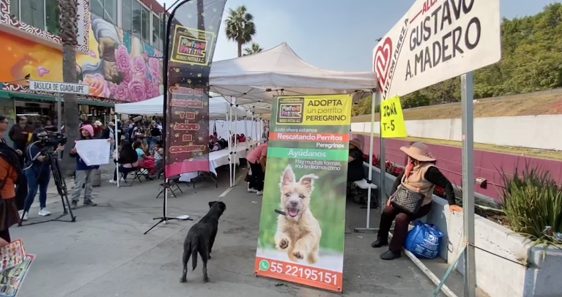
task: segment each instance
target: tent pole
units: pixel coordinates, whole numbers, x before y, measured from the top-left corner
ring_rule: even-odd
[[[232,122],[231,124],[232,116],[232,104],[231,102],[229,107],[228,114],[228,132],[229,130],[228,136],[228,140],[229,160],[229,184],[231,188],[233,186],[232,175],[232,126]]]
[[[371,119],[370,126],[369,149],[368,184],[372,184],[373,182],[372,172],[373,168],[373,158],[374,136],[375,112],[375,108],[376,104],[379,104],[380,98],[380,92],[373,92],[371,100]],[[371,190],[369,187],[367,198],[367,207],[366,224],[365,228],[355,228],[354,231],[357,232],[364,232],[375,231],[379,228],[370,228],[371,194]]]
[[[461,87],[462,109],[463,113],[462,124],[463,148],[462,153],[462,164],[463,172],[462,184],[464,231],[464,240],[467,245],[465,256],[465,277],[464,296],[471,297],[475,297],[476,280],[474,240],[475,242],[474,217],[474,188],[473,165],[473,72],[469,72],[461,76]]]
[[[236,179],[236,173],[237,165],[239,161],[238,156],[238,141],[237,137],[238,133],[238,104],[236,104],[236,97],[234,100],[235,106],[234,104],[234,108],[235,114],[234,112],[235,122],[235,131],[234,136],[235,134],[234,141],[234,158],[233,169],[234,167],[233,174],[233,186],[235,185]]]
[[[118,118],[117,113],[114,113],[115,122],[114,131],[115,143],[114,158],[116,157],[118,160],[118,149],[119,145],[118,132]],[[116,178],[116,184],[119,189],[120,186],[120,182],[119,167],[119,163],[117,162],[115,162]]]

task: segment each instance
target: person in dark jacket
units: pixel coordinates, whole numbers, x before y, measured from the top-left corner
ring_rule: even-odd
[[[403,187],[410,191],[422,194],[422,199],[421,207],[413,214],[406,213],[392,203],[392,198],[388,200],[387,204],[382,213],[377,238],[370,246],[376,248],[388,245],[388,233],[393,221],[395,221],[395,226],[393,236],[389,246],[389,250],[380,255],[381,259],[386,260],[391,260],[401,256],[401,250],[407,236],[410,221],[420,218],[426,215],[430,212],[432,203],[433,190],[435,186],[439,186],[445,189],[447,199],[449,203],[449,209],[453,212],[458,212],[463,209],[456,204],[452,185],[448,179],[435,166],[436,160],[429,151],[427,145],[417,142],[410,146],[400,148],[408,157],[408,161],[404,172],[397,177],[392,188],[392,193],[396,192],[399,187]]]
[[[28,184],[28,193],[25,204],[22,220],[27,220],[29,210],[34,201],[36,194],[39,188],[39,196],[40,208],[38,215],[43,216],[47,216],[51,213],[46,209],[47,191],[49,183],[51,171],[50,170],[51,163],[48,155],[45,153],[48,137],[48,133],[43,129],[38,129],[33,136],[33,142],[27,148],[25,152],[27,163],[24,171]],[[63,150],[65,146],[59,145],[55,151],[55,152],[59,152]]]
[[[17,124],[13,125],[8,134],[10,139],[14,142],[14,149],[18,150],[23,153],[25,151],[31,132],[30,128],[28,125],[27,118],[22,116],[17,119]]]
[[[355,138],[350,141],[349,146],[348,171],[348,177],[347,181],[350,183],[364,178],[363,157],[363,153],[361,149],[362,147],[362,142],[360,138]]]
[[[129,142],[124,141],[121,149],[119,153],[118,159],[114,160],[119,164],[119,171],[123,177],[123,181],[126,182],[127,175],[131,172],[136,170],[138,166],[138,155]],[[108,181],[111,183],[116,183],[117,179],[117,170],[114,170],[113,180]]]
[[[21,179],[25,179],[20,166],[19,156],[14,149],[9,147],[6,143],[3,137],[8,129],[8,119],[4,116],[0,116],[0,179],[2,179],[2,184],[0,187],[0,247],[7,245],[11,240],[9,231],[9,227],[19,222],[20,219],[18,211],[18,197],[26,195],[18,195],[20,190],[25,188],[18,186],[16,191],[16,185],[22,185]]]
[[[73,208],[76,208],[83,189],[84,187],[84,205],[96,206],[98,204],[93,201],[92,196],[92,187],[91,178],[93,170],[100,168],[97,165],[91,166],[86,165],[86,164],[78,154],[76,148],[74,148],[70,151],[70,155],[76,157],[76,174],[75,183],[72,194],[71,199],[72,199],[71,203]],[[93,139],[94,131],[93,127],[87,123],[80,128],[81,140]]]

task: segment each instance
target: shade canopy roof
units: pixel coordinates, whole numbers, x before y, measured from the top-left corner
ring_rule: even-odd
[[[251,55],[232,59],[213,62],[211,66],[210,79],[210,85],[211,91],[226,97],[235,97],[237,103],[246,106],[255,106],[257,113],[263,113],[270,109],[273,97],[280,95],[307,95],[330,94],[349,94],[361,90],[373,90],[376,86],[376,79],[374,73],[368,72],[345,72],[320,69],[307,63],[299,57],[287,43],[283,43],[273,48]]]

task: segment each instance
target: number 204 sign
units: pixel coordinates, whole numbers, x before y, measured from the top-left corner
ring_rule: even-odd
[[[403,114],[399,97],[395,97],[383,101],[381,105],[381,129],[383,138],[400,138],[407,137],[407,132]]]

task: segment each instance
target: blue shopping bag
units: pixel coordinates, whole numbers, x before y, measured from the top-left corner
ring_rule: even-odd
[[[406,249],[411,252],[419,258],[423,258],[432,259],[437,257],[439,253],[442,240],[444,236],[443,232],[439,231],[434,225],[428,224],[418,221],[415,226],[408,234],[405,245]]]

